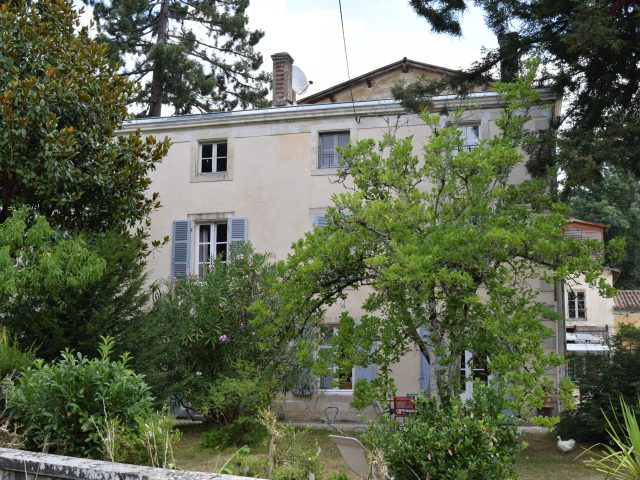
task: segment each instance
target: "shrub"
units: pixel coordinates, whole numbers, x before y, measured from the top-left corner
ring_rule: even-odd
[[[232,262],[226,263],[218,259],[212,260],[202,277],[193,276],[175,281],[159,296],[147,318],[140,324],[137,336],[140,354],[136,360],[160,401],[174,397],[191,412],[195,411],[205,416],[205,421],[218,426],[227,425],[238,421],[238,426],[248,423],[238,418],[255,415],[258,407],[268,404],[278,392],[286,387],[293,356],[289,353],[292,348],[285,339],[273,348],[265,346],[270,341],[268,327],[256,324],[251,306],[258,299],[267,302],[277,302],[268,292],[268,285],[277,278],[275,268],[267,255],[255,253],[248,244],[234,251]]]
[[[640,429],[637,417],[632,408],[621,398],[620,403],[620,409],[622,413],[622,424],[617,416],[614,423],[606,416],[607,430],[612,445],[602,444],[598,445],[603,451],[585,462],[599,471],[606,474],[607,478],[613,478],[623,480],[634,480],[640,478]]]
[[[28,367],[33,364],[36,358],[34,348],[29,348],[23,351],[20,347],[17,341],[10,337],[6,328],[2,327],[0,330],[0,379],[16,373]]]
[[[614,336],[611,343],[611,351],[607,354],[585,354],[579,357],[575,356],[569,361],[578,364],[580,368],[574,368],[574,380],[580,389],[580,401],[576,409],[563,412],[560,422],[556,428],[557,434],[564,438],[573,438],[580,441],[605,442],[609,439],[606,429],[606,418],[620,418],[622,414],[620,397],[639,415],[640,409],[636,399],[640,396],[640,378],[637,373],[640,369],[640,329],[629,325],[621,325],[619,333]]]
[[[118,361],[109,359],[115,345],[112,339],[105,337],[99,347],[100,357],[92,359],[66,350],[58,361],[48,364],[40,360],[26,370],[16,379],[5,379],[4,386],[8,413],[14,422],[21,425],[27,448],[41,450],[48,448],[55,453],[94,458],[101,458],[105,456],[103,437],[110,422],[116,422],[126,431],[134,436],[138,419],[149,418],[152,412],[152,398],[148,387],[141,376],[133,372],[128,365],[129,358],[124,354]]]
[[[504,403],[503,395],[477,382],[474,386],[474,396],[465,403],[455,396],[449,403],[442,405],[434,398],[419,397],[416,401],[417,413],[407,417],[402,426],[386,416],[378,423],[372,425],[364,437],[366,442],[375,449],[381,449],[390,474],[396,480],[414,480],[418,478],[436,478],[440,480],[449,480],[480,478],[515,479],[514,467],[515,457],[518,451],[516,426],[506,424],[507,420],[502,412]]]

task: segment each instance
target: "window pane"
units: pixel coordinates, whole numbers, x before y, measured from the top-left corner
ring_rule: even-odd
[[[349,141],[350,136],[349,133],[340,133],[342,134],[337,134],[337,145],[341,147],[345,146]]]
[[[209,225],[200,225],[199,230],[199,243],[209,243],[211,240],[211,226]]]
[[[224,142],[222,143],[218,143],[216,147],[217,147],[217,151],[216,153],[218,158],[223,157],[227,157],[227,144],[228,143]]]
[[[227,170],[227,158],[225,157],[218,157],[216,161],[216,172],[226,172]]]
[[[200,244],[199,247],[199,262],[206,262],[209,260],[210,254],[210,244]]]
[[[216,225],[216,242],[226,242],[227,240],[227,224],[225,223],[219,223],[217,224]]]
[[[585,293],[583,292],[577,292],[577,309],[578,317],[580,318],[584,318],[585,316]]]
[[[201,147],[201,158],[212,158],[213,154],[213,144],[202,144]]]
[[[220,243],[216,244],[216,257],[223,261],[226,261],[227,257],[227,244],[225,243]]]
[[[201,173],[212,173],[212,158],[204,159],[204,157],[201,161]]]

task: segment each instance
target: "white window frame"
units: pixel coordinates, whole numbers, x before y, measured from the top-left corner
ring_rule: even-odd
[[[458,125],[458,129],[462,132],[463,144],[463,150],[468,151],[480,145],[481,139],[481,125],[478,121],[478,123],[471,123]],[[472,142],[469,140],[471,139],[475,140]],[[475,133],[471,133],[474,129]]]
[[[578,320],[586,320],[587,316],[586,292],[582,290],[575,290],[567,292],[567,319]],[[571,317],[571,307],[572,302],[575,314],[575,315]],[[580,297],[582,297],[582,312],[581,312],[579,306]],[[572,294],[575,298],[571,299]],[[579,315],[582,313],[584,315]]]
[[[324,393],[337,394],[349,395],[353,393],[353,387],[357,379],[355,378],[356,370],[355,366],[353,366],[351,374],[351,380],[352,386],[350,389],[342,388],[322,388],[322,377],[318,377],[317,381],[318,383],[319,390]],[[330,325],[332,337],[337,334],[338,329],[337,325]],[[318,349],[328,349],[332,348],[332,343],[330,342],[328,343],[323,343]],[[337,371],[337,366],[332,363],[330,366],[332,381],[333,383],[333,373]]]
[[[318,132],[318,159],[317,168],[320,170],[336,169],[341,167],[342,158],[335,149],[339,146],[343,146],[347,144],[351,141],[351,132],[348,130],[343,130],[337,131]],[[333,137],[333,148],[331,153],[323,153],[322,142],[323,138],[327,138],[329,137]],[[331,155],[332,159],[336,161],[329,164],[323,164],[323,157]],[[345,135],[348,137],[344,145],[340,145],[339,137]]]
[[[473,352],[465,350],[464,355],[464,363],[461,362],[461,380],[464,380],[464,389],[461,393],[461,398],[465,401],[471,398],[473,394],[473,384],[476,377],[475,372],[484,372],[486,368],[472,368],[471,363],[474,355]],[[485,384],[488,385],[491,378],[491,374],[487,367]],[[488,366],[488,359],[487,364]]]
[[[229,261],[229,249],[228,226],[228,220],[220,220],[222,221],[208,222],[199,222],[195,224],[196,228],[195,242],[196,272],[200,277],[204,273],[204,269],[209,262],[211,258],[215,258],[218,245],[225,245],[225,261]],[[226,232],[226,237],[225,241],[218,241],[218,225],[224,225]],[[201,229],[204,227],[209,227],[209,242],[201,242]],[[208,252],[209,257],[206,261],[201,258],[201,245],[209,245]],[[201,265],[203,269],[201,272]]]
[[[198,147],[198,174],[208,176],[206,175],[226,174],[229,170],[229,143],[225,140],[221,140],[219,141],[213,141],[199,142]],[[211,159],[211,171],[207,172],[203,171],[203,161],[209,157],[204,157],[203,152],[205,146],[212,146]],[[223,157],[225,161],[225,170],[218,170],[218,145],[225,145],[226,153]]]

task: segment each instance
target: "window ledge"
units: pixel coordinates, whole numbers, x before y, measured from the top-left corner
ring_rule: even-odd
[[[336,168],[315,168],[311,170],[311,175],[314,176],[322,176],[333,175],[337,175],[338,173],[339,168],[335,167]]]
[[[228,172],[210,173],[200,173],[192,176],[190,180],[191,183],[210,182],[224,181],[228,181],[232,180],[232,175]]]
[[[319,389],[319,392],[323,394],[330,395],[338,395],[351,396],[353,395],[353,391],[351,388],[350,390],[344,389]]]

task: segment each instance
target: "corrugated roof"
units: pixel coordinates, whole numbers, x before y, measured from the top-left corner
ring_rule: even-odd
[[[640,310],[640,290],[618,290],[616,295],[614,298],[614,305],[615,309],[628,310]]]

